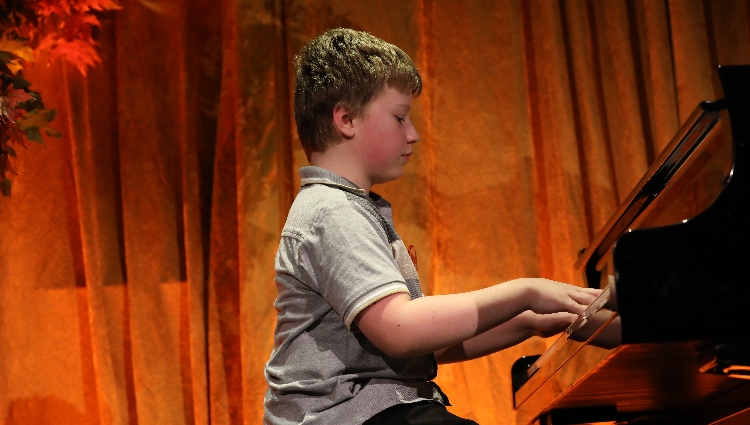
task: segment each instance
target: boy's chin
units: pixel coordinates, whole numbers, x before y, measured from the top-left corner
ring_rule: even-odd
[[[378,176],[372,180],[373,184],[382,184],[394,181],[399,179],[403,174],[403,169],[399,170],[388,173],[384,173]]]

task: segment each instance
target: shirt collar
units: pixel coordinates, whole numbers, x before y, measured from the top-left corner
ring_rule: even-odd
[[[385,199],[371,190],[368,196],[366,191],[347,179],[336,174],[331,171],[324,168],[313,166],[306,166],[299,169],[299,173],[301,178],[300,188],[315,184],[321,184],[336,187],[367,199],[375,205],[391,224],[393,223],[391,204]]]
[[[324,168],[313,166],[308,166],[300,168],[299,172],[301,179],[301,187],[314,184],[322,184],[330,186],[334,186],[363,197],[367,197],[367,192],[363,189],[359,188],[356,184]]]

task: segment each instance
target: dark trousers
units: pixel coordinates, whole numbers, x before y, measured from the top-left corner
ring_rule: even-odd
[[[395,405],[381,412],[365,422],[363,425],[478,425],[476,422],[461,418],[448,412],[445,407],[438,403],[426,402],[420,402]]]

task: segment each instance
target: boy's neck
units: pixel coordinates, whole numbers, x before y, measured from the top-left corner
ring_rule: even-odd
[[[310,156],[310,164],[319,167],[326,169],[350,181],[369,194],[372,184],[366,174],[356,162],[352,160],[351,155],[346,155],[343,149],[337,149],[332,146],[327,149],[325,153],[316,152],[312,152]]]

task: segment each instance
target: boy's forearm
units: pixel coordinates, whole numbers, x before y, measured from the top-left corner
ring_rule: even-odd
[[[450,347],[490,330],[527,310],[537,313],[529,316],[535,330],[545,333],[561,331],[563,325],[573,321],[576,316],[584,313],[586,307],[602,292],[598,289],[584,288],[543,279],[527,278],[511,281],[479,290],[460,294],[424,297],[411,300],[407,294],[402,293],[391,295],[378,301],[359,314],[355,321],[366,337],[385,353],[394,357],[409,357],[437,351]]]
[[[371,341],[387,354],[396,357],[408,357],[429,353],[449,347],[474,337],[496,327],[529,308],[529,301],[532,296],[531,289],[524,280],[519,279],[479,290],[460,294],[431,296],[410,300],[407,294],[396,294],[373,305],[358,316],[358,326]]]
[[[437,360],[440,364],[459,362],[478,358],[516,345],[535,335],[535,332],[528,322],[527,316],[533,312],[526,311],[499,325],[481,334],[447,348],[435,352]]]

